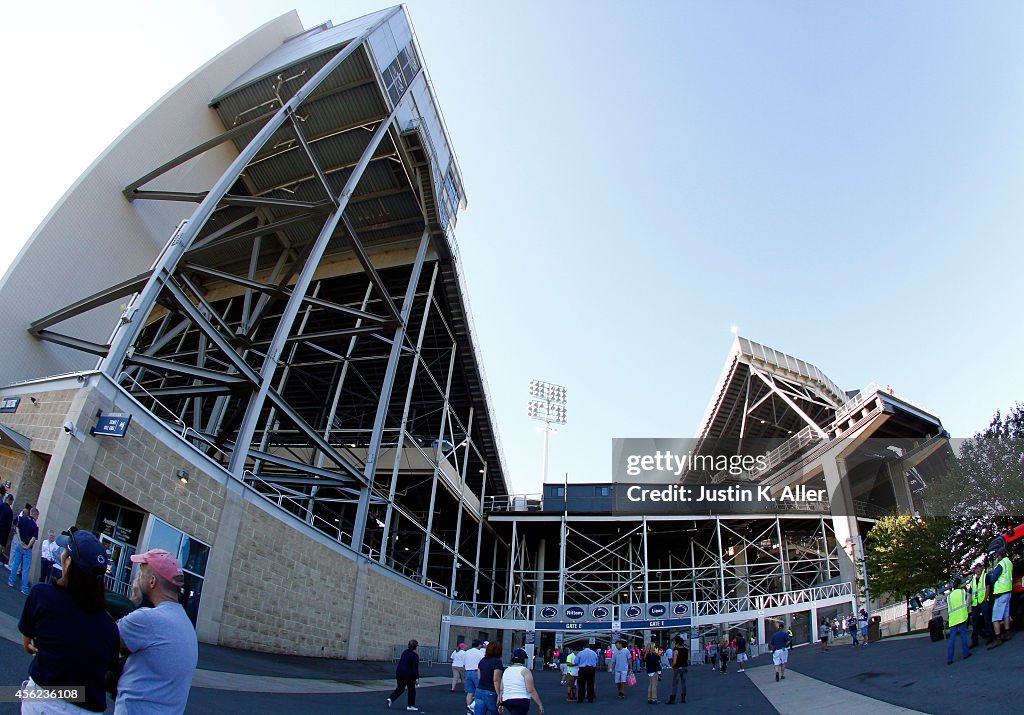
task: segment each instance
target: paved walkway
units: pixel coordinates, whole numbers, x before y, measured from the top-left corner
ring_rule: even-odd
[[[688,676],[687,710],[699,712],[813,714],[843,715],[868,712],[889,713],[962,713],[960,694],[973,692],[975,702],[992,709],[1024,695],[1024,682],[1018,677],[1024,665],[1024,638],[1019,635],[1012,643],[990,653],[981,649],[976,658],[945,666],[946,642],[934,643],[922,637],[893,638],[866,648],[838,647],[823,655],[813,645],[792,650],[786,681],[775,683],[769,655],[755,658],[745,673],[738,674],[733,662],[724,676],[706,666],[692,666]],[[394,687],[394,664],[280,656],[200,644],[200,668],[196,671],[186,713],[231,713],[300,712],[306,715],[344,711],[346,715],[364,715],[383,711],[383,698]],[[25,598],[17,591],[0,587],[0,685],[15,685],[23,678],[29,661],[15,624]],[[464,695],[449,692],[446,666],[424,667],[417,702],[423,712],[462,715]],[[618,713],[644,705],[646,688],[628,688],[626,701],[617,700],[608,674],[598,674],[597,701],[585,710],[592,713]],[[577,705],[566,703],[557,672],[535,672],[538,689],[550,715],[579,712]],[[0,703],[0,715],[18,712],[15,704]],[[669,682],[663,681],[658,689],[662,703],[667,698]],[[398,704],[404,709],[404,695]]]
[[[745,670],[750,679],[781,715],[798,715],[822,712],[827,709],[829,715],[861,715],[865,713],[901,714],[908,715],[921,712],[893,705],[807,676],[787,668],[785,681],[776,682],[774,678],[774,666],[769,662]]]
[[[193,678],[193,687],[230,691],[257,693],[292,693],[325,694],[380,692],[390,692],[395,686],[395,679],[353,679],[342,682],[337,680],[300,677],[281,677],[211,670],[198,668]],[[23,641],[17,626],[18,619],[6,613],[0,613],[0,637],[21,647]],[[432,687],[450,684],[450,677],[421,677],[420,687]]]

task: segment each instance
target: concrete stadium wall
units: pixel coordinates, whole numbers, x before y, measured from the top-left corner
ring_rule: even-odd
[[[360,556],[235,481],[211,461],[203,457],[100,374],[90,374],[80,386],[73,377],[54,381],[72,388],[47,391],[45,382],[21,386],[22,392],[7,390],[3,396],[23,396],[17,414],[0,414],[0,421],[28,436],[34,434],[49,451],[49,468],[37,489],[42,529],[93,528],[100,499],[88,487],[90,478],[181,531],[211,546],[196,632],[204,642],[266,652],[353,659],[390,660],[392,646],[416,637],[423,645],[437,644],[447,599]],[[99,410],[133,415],[125,438],[88,435]],[[41,463],[44,457],[1,449],[0,470]],[[77,435],[67,434],[61,427],[67,419],[75,423]],[[182,484],[175,475],[180,468],[189,472],[188,484]],[[31,406],[28,395],[37,396],[37,406]]]

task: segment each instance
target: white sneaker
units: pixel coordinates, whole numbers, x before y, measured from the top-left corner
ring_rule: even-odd
[[[420,709],[414,706],[407,706],[406,709],[408,711],[417,711]]]
[[[386,701],[386,706],[389,708],[393,707],[392,706],[392,702],[391,698],[387,698]]]

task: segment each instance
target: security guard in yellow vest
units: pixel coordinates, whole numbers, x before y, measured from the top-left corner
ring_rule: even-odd
[[[987,582],[992,585],[993,603],[992,617],[995,639],[989,648],[995,647],[1010,639],[1010,604],[1012,593],[1013,568],[1012,564],[1004,549],[998,553],[1000,557],[997,565],[987,577]]]
[[[971,594],[971,621],[972,625],[971,648],[979,646],[981,637],[990,642],[992,635],[987,610],[987,593],[988,587],[986,581],[987,572],[984,567],[984,563],[980,561],[974,564],[974,573],[970,580]]]
[[[961,577],[956,577],[953,582],[953,589],[947,599],[948,616],[950,633],[947,655],[947,664],[952,664],[954,659],[956,642],[958,635],[962,640],[963,658],[969,658],[971,654],[969,649],[967,635],[967,624],[969,609],[969,598],[966,591],[963,587]]]

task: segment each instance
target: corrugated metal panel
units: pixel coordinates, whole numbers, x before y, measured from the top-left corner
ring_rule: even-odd
[[[274,74],[236,92],[226,95],[212,105],[224,125],[229,128],[270,110],[279,108],[281,104],[289,99],[337,53],[333,51],[310,59],[299,64],[282,68]],[[364,52],[358,50],[330,74],[306,101],[311,103],[343,87],[375,78]]]
[[[304,33],[285,42],[279,48],[262,59],[235,80],[214,98],[211,103],[216,103],[278,73],[282,67],[289,67],[302,63],[315,56],[339,49],[400,8],[391,7],[324,30]]]

